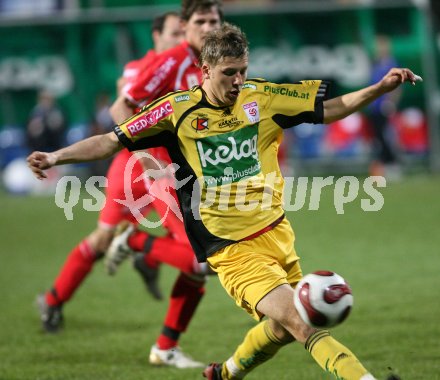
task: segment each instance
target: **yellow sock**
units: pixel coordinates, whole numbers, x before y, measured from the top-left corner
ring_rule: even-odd
[[[230,358],[223,364],[222,373],[222,378],[226,380],[232,380],[241,379],[254,368],[272,358],[281,347],[291,342],[292,341],[282,341],[276,337],[266,321],[263,321],[256,325],[256,326],[249,330],[243,342],[238,347],[231,358]]]
[[[330,336],[329,332],[325,330],[319,330],[310,336],[306,342],[305,347],[311,354],[315,360],[323,369],[332,374],[339,380],[365,380],[370,379],[374,380],[374,378],[363,366],[352,352],[347,348]]]

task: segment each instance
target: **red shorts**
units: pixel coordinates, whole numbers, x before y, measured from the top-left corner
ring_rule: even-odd
[[[178,202],[174,184],[175,179],[170,177],[164,177],[149,184],[150,194],[152,194],[155,198],[152,204],[153,207],[163,221],[163,226],[173,238],[180,242],[190,244],[184,227],[182,214]]]
[[[163,178],[147,184],[143,179],[136,182],[135,180],[143,174],[143,169],[138,160],[134,160],[133,153],[125,149],[116,155],[111,164],[107,173],[108,185],[106,191],[106,199],[104,207],[101,211],[99,218],[99,225],[104,228],[113,229],[123,220],[127,220],[134,224],[138,224],[137,220],[130,210],[130,207],[117,202],[116,200],[127,200],[126,192],[129,192],[128,196],[136,200],[144,196],[148,193],[149,187],[153,186],[156,193],[151,203],[139,210],[144,217],[154,209],[158,214],[160,218],[164,220],[163,227],[167,229],[170,235],[175,239],[181,242],[189,244],[184,227],[184,224],[169,206],[170,202],[174,202],[174,206],[178,207],[177,196],[174,187],[174,178]],[[154,152],[155,157],[167,162],[171,162],[167,153],[160,152],[157,148]],[[156,186],[152,185],[156,181]],[[126,185],[123,181],[127,181]]]
[[[125,149],[115,156],[107,172],[108,185],[106,191],[106,198],[104,208],[100,211],[99,222],[101,227],[112,229],[116,227],[122,220],[127,220],[133,223],[137,223],[136,219],[130,211],[129,207],[115,201],[116,199],[125,200],[126,198],[124,186],[124,173],[128,163],[133,154]],[[146,194],[147,190],[144,181],[135,182],[135,179],[140,176],[143,172],[141,164],[136,159],[133,163],[130,178],[130,183],[131,193],[135,200]],[[141,211],[145,215],[152,210],[152,203]]]

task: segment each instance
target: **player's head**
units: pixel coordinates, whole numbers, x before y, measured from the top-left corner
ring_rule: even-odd
[[[158,54],[177,45],[182,42],[184,38],[184,34],[181,23],[180,17],[177,12],[168,12],[164,14],[157,17],[153,20],[152,27],[152,36],[154,44],[154,48]]]
[[[221,28],[208,34],[201,52],[200,60],[203,76],[203,88],[206,92],[209,99],[219,105],[233,105],[237,99],[247,75],[249,49],[247,39],[244,33],[237,27],[228,23],[224,23]]]
[[[191,47],[198,53],[201,51],[206,34],[220,27],[223,19],[222,4],[220,0],[182,0],[182,10],[181,14],[182,22],[185,32],[185,37]]]

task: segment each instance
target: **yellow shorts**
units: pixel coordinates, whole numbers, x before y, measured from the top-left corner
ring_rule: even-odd
[[[290,284],[293,288],[303,276],[299,263],[299,259],[294,248],[294,234],[289,222],[286,218],[273,229],[249,241],[242,241],[223,248],[207,259],[213,270],[217,273],[222,285],[237,304],[259,321],[264,316],[256,310],[257,303],[273,289],[283,284]]]

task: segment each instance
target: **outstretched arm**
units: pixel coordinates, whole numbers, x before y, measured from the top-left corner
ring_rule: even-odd
[[[57,165],[93,161],[107,158],[123,148],[114,132],[110,132],[106,134],[93,136],[51,153],[35,151],[28,156],[27,161],[29,167],[38,179],[43,179],[48,177],[43,171]]]
[[[378,83],[354,92],[349,93],[335,98],[324,101],[324,123],[329,123],[346,117],[367,105],[380,96],[384,94],[392,91],[405,82],[409,82],[414,85],[417,80],[421,80],[421,78],[416,76],[411,70],[404,68],[392,68]]]

